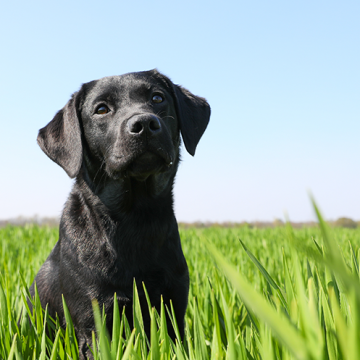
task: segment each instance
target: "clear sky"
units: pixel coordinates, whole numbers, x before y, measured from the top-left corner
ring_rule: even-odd
[[[175,186],[175,208],[178,221],[245,221],[283,219],[285,210],[294,222],[314,219],[308,194],[311,190],[327,220],[345,216],[360,220],[360,1],[307,1],[208,1],[185,0],[179,1],[93,1],[89,0],[31,1],[5,1],[1,7],[0,35],[1,39],[0,108],[0,219],[22,215],[59,216],[72,184],[65,172],[41,151],[36,142],[37,130],[46,125],[82,83],[106,76],[156,68],[195,94],[205,97],[211,105],[212,115],[209,126],[198,146],[195,158],[184,151]]]

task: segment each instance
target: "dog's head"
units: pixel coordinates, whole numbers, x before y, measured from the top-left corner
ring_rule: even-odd
[[[103,169],[110,178],[134,177],[138,180],[145,180],[152,175],[167,172],[177,163],[179,155],[180,132],[187,150],[192,155],[194,155],[196,147],[209,122],[210,108],[205,99],[195,96],[185,89],[172,83],[168,78],[155,70],[145,72],[131,73],[120,76],[107,77],[84,84],[79,91],[75,93],[63,109],[58,112],[50,123],[39,131],[38,143],[43,151],[54,161],[64,169],[71,178],[77,177],[83,165],[93,174]]]

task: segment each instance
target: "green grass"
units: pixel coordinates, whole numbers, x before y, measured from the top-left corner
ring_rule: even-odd
[[[121,309],[115,308],[112,340],[108,336],[102,312],[97,303],[93,304],[97,333],[92,335],[95,342],[94,359],[181,359],[185,360],[214,359],[261,359],[265,360],[296,359],[327,360],[360,360],[360,288],[359,284],[360,238],[360,229],[328,228],[319,215],[320,228],[293,229],[289,227],[268,229],[232,228],[180,229],[183,247],[190,271],[190,283],[189,302],[186,317],[185,341],[173,343],[167,335],[165,312],[173,313],[171,309],[162,307],[160,315],[149,306],[151,314],[151,337],[147,340],[142,327],[142,317],[138,299],[134,297],[134,322],[136,329],[130,329]],[[24,306],[27,289],[39,268],[48,255],[57,240],[58,230],[39,226],[14,227],[9,226],[0,230],[0,359],[78,359],[78,349],[70,316],[66,313],[67,325],[66,330],[61,329],[57,321],[52,321],[40,307],[39,298],[34,299],[34,313],[24,318],[18,327],[17,322],[21,311],[29,312]],[[53,328],[54,337],[49,338],[45,330],[48,326]]]

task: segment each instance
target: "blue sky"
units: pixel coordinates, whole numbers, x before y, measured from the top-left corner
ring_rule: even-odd
[[[360,1],[172,1],[165,2],[143,1],[19,1],[3,3],[0,27],[1,45],[0,98],[1,111],[0,154],[1,178],[0,185],[0,219],[24,215],[59,216],[72,184],[65,172],[42,153],[36,142],[37,130],[46,125],[82,83],[105,76],[156,68],[195,94],[207,98],[212,108],[210,124],[202,139],[193,158],[184,151],[175,186],[175,210],[179,221],[245,221],[283,219],[285,211],[294,222],[314,219],[307,191],[312,192],[327,219],[345,216],[360,220],[360,65]]]

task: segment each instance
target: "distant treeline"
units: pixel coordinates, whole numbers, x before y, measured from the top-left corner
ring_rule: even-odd
[[[241,227],[246,226],[250,228],[271,228],[285,226],[285,222],[280,219],[276,219],[272,222],[261,221],[247,222],[192,222],[194,223],[179,222],[179,226],[185,228],[194,227],[201,228],[217,226],[220,227]],[[342,217],[334,221],[327,221],[328,224],[334,227],[353,228],[360,228],[360,221],[355,221],[350,218]],[[318,226],[318,222],[312,221],[306,222],[290,222],[291,226],[295,228],[313,227]]]
[[[0,227],[3,227],[7,225],[23,226],[29,224],[34,224],[47,226],[54,227],[59,226],[59,223],[60,219],[56,217],[42,217],[38,216],[28,217],[18,216],[20,217],[4,220],[0,220]]]
[[[201,221],[193,222],[179,222],[179,226],[183,228],[196,227],[196,228],[217,227],[241,227],[246,226],[250,228],[272,228],[286,225],[281,219],[276,219],[271,222],[262,221],[246,222],[199,222]],[[41,217],[37,216],[31,217],[25,217],[19,216],[19,217],[6,220],[0,220],[0,227],[3,227],[7,225],[23,226],[29,224],[35,224],[45,226],[55,227],[59,225],[59,218],[53,217]],[[327,221],[331,226],[347,228],[360,228],[360,221],[355,221],[349,218],[342,217],[334,221]],[[318,225],[318,223],[313,221],[307,222],[290,222],[291,226],[295,228],[314,227]]]

